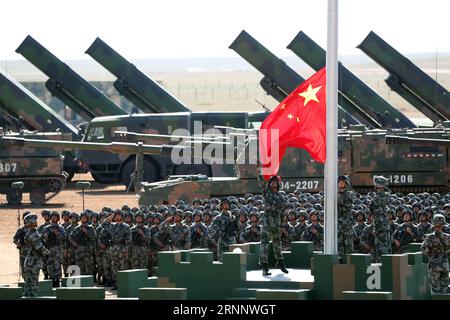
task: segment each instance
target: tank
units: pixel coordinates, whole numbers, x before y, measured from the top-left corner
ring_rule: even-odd
[[[23,194],[29,193],[29,197],[32,204],[37,205],[42,205],[62,191],[66,184],[67,174],[63,169],[64,157],[59,149],[51,148],[40,148],[15,146],[7,142],[7,138],[46,139],[62,139],[61,133],[39,133],[26,130],[17,133],[13,132],[5,132],[1,127],[0,132],[0,193],[5,194],[8,204],[17,204],[21,203]],[[12,183],[21,181],[24,183],[22,191],[13,189]]]
[[[416,127],[412,121],[397,109],[386,101],[362,81],[343,65],[340,62],[338,65],[339,81],[338,80],[339,91],[349,99],[352,103],[366,114],[370,116],[369,120],[374,122],[374,128],[381,127],[404,128],[412,128]],[[326,52],[316,43],[303,32],[301,30],[286,48],[291,50],[312,68],[317,71],[325,66],[326,58]]]

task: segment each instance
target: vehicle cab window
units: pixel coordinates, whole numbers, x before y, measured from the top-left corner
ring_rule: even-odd
[[[87,141],[96,141],[105,140],[104,129],[103,127],[94,127],[89,130],[87,138]]]

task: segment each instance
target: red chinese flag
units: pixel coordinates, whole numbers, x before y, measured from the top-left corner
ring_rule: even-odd
[[[280,103],[269,115],[262,124],[259,133],[259,143],[260,161],[262,166],[264,178],[267,180],[271,175],[276,175],[279,169],[282,157],[288,147],[302,148],[308,151],[312,158],[319,162],[324,163],[326,156],[326,69],[324,67],[304,82]]]

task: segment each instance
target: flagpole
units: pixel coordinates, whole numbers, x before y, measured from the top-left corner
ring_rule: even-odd
[[[327,25],[326,73],[326,157],[324,177],[325,209],[324,254],[337,254],[337,194],[337,181],[338,171],[337,150],[338,146],[337,131],[338,74],[338,0],[328,0]]]

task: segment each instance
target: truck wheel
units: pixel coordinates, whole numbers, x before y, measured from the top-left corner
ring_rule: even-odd
[[[16,205],[21,203],[22,201],[22,197],[23,195],[21,191],[18,193],[17,194],[15,190],[10,190],[6,195],[6,197],[8,204]]]
[[[121,180],[123,184],[127,187],[129,186],[131,180],[131,176],[135,170],[135,159],[131,157],[124,165],[121,172]],[[143,168],[144,166],[143,182],[155,182],[158,178],[158,174],[154,166],[150,160],[144,158]],[[134,186],[131,186],[130,190],[134,190]]]
[[[30,200],[32,204],[37,205],[43,205],[45,202],[45,192],[41,189],[33,189],[30,193]]]

